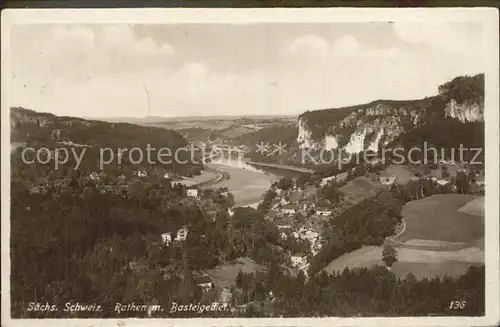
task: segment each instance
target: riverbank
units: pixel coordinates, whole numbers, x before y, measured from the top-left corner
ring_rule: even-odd
[[[216,170],[211,169],[207,169],[202,171],[200,175],[180,180],[177,180],[173,182],[183,184],[189,187],[190,186],[198,186],[207,185],[211,183],[216,183],[222,178],[221,174],[216,171]]]

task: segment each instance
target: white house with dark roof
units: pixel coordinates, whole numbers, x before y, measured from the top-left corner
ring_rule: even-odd
[[[165,246],[169,246],[172,241],[172,237],[171,233],[163,233],[162,235],[161,233],[162,240],[165,245]]]
[[[175,241],[185,241],[187,237],[189,231],[186,226],[180,227],[175,238]]]

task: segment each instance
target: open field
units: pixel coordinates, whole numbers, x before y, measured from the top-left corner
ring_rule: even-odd
[[[240,270],[244,273],[249,273],[264,272],[268,270],[265,267],[256,263],[252,260],[248,258],[238,258],[229,263],[222,265],[216,267],[206,272],[211,278],[214,282],[216,286],[223,288],[224,287],[228,287],[235,282],[237,276]]]
[[[413,201],[403,207],[404,229],[395,239],[394,246],[398,253],[398,261],[391,269],[397,276],[402,277],[411,272],[418,278],[441,276],[458,276],[462,274],[472,265],[479,265],[485,263],[484,244],[484,223],[481,219],[484,215],[484,197],[455,194],[446,194],[442,195],[435,195],[421,200]],[[342,256],[332,261],[324,270],[330,273],[334,271],[341,271],[346,268],[369,267],[376,265],[384,265],[382,258],[382,247],[367,246]]]
[[[484,217],[485,213],[484,208],[485,204],[485,200],[484,197],[478,197],[473,200],[467,203],[457,211],[475,216]]]
[[[381,184],[378,180],[374,181],[367,177],[363,176],[354,179],[348,182],[339,189],[344,195],[344,201],[351,205],[357,204],[370,197],[374,195],[378,192],[383,189],[387,189],[387,186]]]
[[[485,259],[483,250],[474,247],[453,251],[436,251],[396,247],[398,254],[398,261],[391,269],[394,273],[400,277],[404,277],[407,273],[411,272],[415,274],[417,278],[440,276],[444,276],[446,274],[450,276],[457,276],[465,272],[469,266],[483,264]],[[377,265],[384,265],[382,258],[382,247],[371,246],[367,246],[342,256],[332,261],[324,270],[330,273],[333,271],[342,271],[347,267],[351,268],[370,267]]]
[[[390,165],[380,172],[380,175],[384,177],[389,177],[393,176],[396,177],[395,182],[395,183],[404,185],[411,181],[412,177],[414,177],[415,172],[410,166],[406,165],[398,165],[392,164],[394,165]]]
[[[465,213],[459,209],[474,199],[474,206],[477,207],[481,200],[477,200],[477,196],[456,194],[441,194],[408,203],[404,206],[402,211],[403,217],[406,223],[406,230],[395,240],[401,242],[417,239],[424,240],[431,240],[451,242],[463,242],[467,243],[475,241],[484,236],[484,225],[482,219],[478,216]]]
[[[340,189],[345,196],[344,200],[351,204],[356,204],[372,196],[381,190],[389,188],[381,183],[377,177],[375,180],[365,176],[360,176],[348,182]],[[380,176],[385,177],[395,176],[396,178],[395,182],[399,184],[407,184],[414,176],[414,169],[406,165],[390,165],[380,172]]]
[[[408,241],[407,241],[403,244],[418,247],[428,247],[445,248],[459,245],[460,246],[466,245],[466,243],[462,242],[451,242],[432,240],[413,239]]]

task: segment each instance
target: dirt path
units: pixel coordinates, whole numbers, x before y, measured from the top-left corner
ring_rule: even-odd
[[[403,245],[404,245],[404,243],[397,241],[396,242],[396,237],[397,238],[405,232],[406,228],[406,223],[404,219],[402,219],[402,221],[403,227],[401,231],[394,236],[390,238],[391,241],[398,244]]]
[[[197,187],[210,186],[218,183],[225,177],[227,178],[224,173],[221,172],[215,169],[210,168],[206,168],[207,171],[209,171],[213,172],[217,174],[217,176],[215,179],[208,181],[195,184]]]

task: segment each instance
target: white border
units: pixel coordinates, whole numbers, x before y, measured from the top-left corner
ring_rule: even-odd
[[[498,10],[493,8],[312,8],[286,9],[282,8],[260,9],[178,9],[9,9],[2,11],[1,33],[2,77],[1,100],[2,106],[1,115],[2,150],[1,154],[2,180],[2,235],[1,239],[2,263],[1,267],[2,285],[2,325],[11,326],[122,326],[200,326],[204,325],[217,326],[291,326],[330,326],[334,324],[364,326],[500,326],[499,307],[499,184],[499,56],[498,52],[499,40],[498,28],[499,22]],[[478,22],[483,24],[485,41],[484,58],[487,68],[485,72],[485,115],[486,171],[487,178],[486,189],[485,249],[486,263],[486,316],[480,317],[345,318],[240,318],[140,319],[10,319],[10,222],[9,218],[10,210],[10,171],[10,119],[7,105],[9,64],[10,26],[17,24],[50,23],[75,23],[85,24],[108,23],[134,23],[157,24],[188,23],[227,23],[238,24],[261,23],[314,23],[325,22],[329,23],[348,22],[387,22],[390,21],[439,23],[448,22]]]

